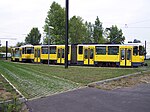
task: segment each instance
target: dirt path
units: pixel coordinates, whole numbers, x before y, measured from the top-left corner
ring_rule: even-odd
[[[112,90],[121,88],[125,87],[129,87],[141,84],[142,83],[150,83],[150,72],[142,74],[141,74],[134,76],[132,76],[125,78],[120,79],[116,81],[105,82],[101,84],[93,84],[89,87],[95,87],[101,89],[108,90]]]

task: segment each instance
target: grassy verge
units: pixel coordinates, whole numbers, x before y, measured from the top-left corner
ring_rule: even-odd
[[[24,107],[26,106],[17,99],[22,97],[15,91],[11,85],[9,85],[9,84],[4,78],[4,76],[3,78],[1,74],[0,76],[0,111],[3,112],[19,112],[19,111],[24,109],[22,109],[23,105]],[[26,107],[26,112],[28,112],[27,108]]]
[[[49,76],[55,76],[66,79],[72,81],[76,83],[79,83],[83,85],[87,85],[89,83],[93,82],[110,78],[116,77],[133,73],[138,72],[140,72],[148,69],[147,67],[135,68],[106,68],[90,67],[69,67],[69,69],[64,69],[64,66],[55,66],[39,65],[35,65],[29,64],[27,65],[22,65],[24,69],[25,68],[32,68],[32,71],[41,73],[45,73]]]
[[[11,87],[13,86],[10,86],[8,82],[0,75],[0,102],[13,99],[15,97],[19,98],[20,97],[18,93]]]
[[[147,70],[149,69],[149,65],[148,67],[132,68],[108,68],[88,67],[69,67],[69,69],[64,69],[64,66],[50,66],[42,64],[32,64],[14,63],[10,62],[0,61],[0,73],[1,73],[13,83],[23,94],[26,98],[33,98],[43,96],[50,94],[53,94],[57,92],[60,92],[80,87],[81,86],[87,85],[89,83],[106,79],[120,76],[142,71]],[[149,60],[148,63],[150,62]]]
[[[34,71],[33,69],[32,71],[32,67],[24,67],[24,65],[20,64],[19,64],[8,62],[1,61],[0,64],[0,71],[6,78],[10,80],[10,82],[14,84],[23,94],[27,98],[31,98],[44,96],[50,94],[55,94],[53,93],[64,91],[78,87],[79,85],[73,82],[66,80],[58,78],[59,77],[51,76],[47,75],[46,73],[38,72],[38,70]]]

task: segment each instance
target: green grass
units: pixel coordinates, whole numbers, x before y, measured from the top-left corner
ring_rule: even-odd
[[[55,76],[69,80],[73,81],[73,82],[82,84],[83,85],[87,85],[87,84],[92,82],[106,79],[115,77],[129,74],[137,72],[140,72],[147,69],[146,67],[138,68],[106,68],[90,67],[80,67],[82,66],[76,67],[69,67],[69,69],[64,69],[64,66],[55,66],[39,65],[35,65],[29,64],[27,65],[22,65],[26,68],[31,67],[33,71],[41,73],[45,73],[50,76]]]
[[[19,97],[19,96],[16,91],[15,91],[11,85],[9,85],[9,84],[0,74],[0,102],[7,100],[13,99],[15,97]],[[9,95],[8,93],[9,91]]]
[[[26,67],[25,68],[23,64],[17,64],[8,62],[0,61],[0,71],[6,78],[10,80],[10,82],[14,84],[26,97],[27,98],[31,98],[44,96],[49,94],[53,94],[57,92],[65,91],[70,89],[77,88],[79,85],[70,81],[62,79],[59,78],[54,76],[50,76],[45,73],[41,73],[33,71],[30,67]]]
[[[98,81],[106,79],[120,76],[142,71],[147,70],[149,69],[149,65],[148,67],[130,68],[109,68],[89,67],[79,67],[81,66],[75,67],[70,67],[67,69],[64,68],[64,66],[50,66],[43,64],[32,64],[16,63],[1,61],[0,62],[0,73],[1,73],[13,83],[23,94],[27,98],[33,98],[43,96],[50,94],[54,94],[54,93],[68,90],[80,87],[88,84],[92,82]],[[147,62],[150,63],[150,61]]]

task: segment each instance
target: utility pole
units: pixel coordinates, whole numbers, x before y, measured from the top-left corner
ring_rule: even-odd
[[[146,39],[145,41],[145,60],[146,58]]]
[[[54,27],[50,26],[48,28],[48,67],[50,63],[50,43],[51,45],[50,38],[51,40],[50,33],[50,29],[54,29]]]
[[[1,39],[2,39],[7,40],[6,43],[6,61],[8,57],[8,55],[7,57],[8,51],[8,40],[15,40],[18,38],[0,38]],[[0,47],[1,45],[1,40],[0,41]]]
[[[8,49],[8,41],[6,41],[6,59],[7,61],[7,57]]]
[[[48,65],[49,67],[50,57],[50,28],[48,28]]]
[[[69,19],[68,21],[69,17],[69,0],[66,0],[66,32],[65,45],[65,68],[68,68],[68,33],[69,27],[68,23]]]

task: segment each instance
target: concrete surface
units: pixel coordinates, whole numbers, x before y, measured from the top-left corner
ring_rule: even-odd
[[[27,104],[30,110],[30,112],[150,112],[150,84],[140,84],[142,85],[135,86],[133,87],[120,89],[109,91],[102,90],[94,88],[85,88],[73,91],[60,94],[51,96],[45,98],[37,99],[30,101],[27,102]]]

